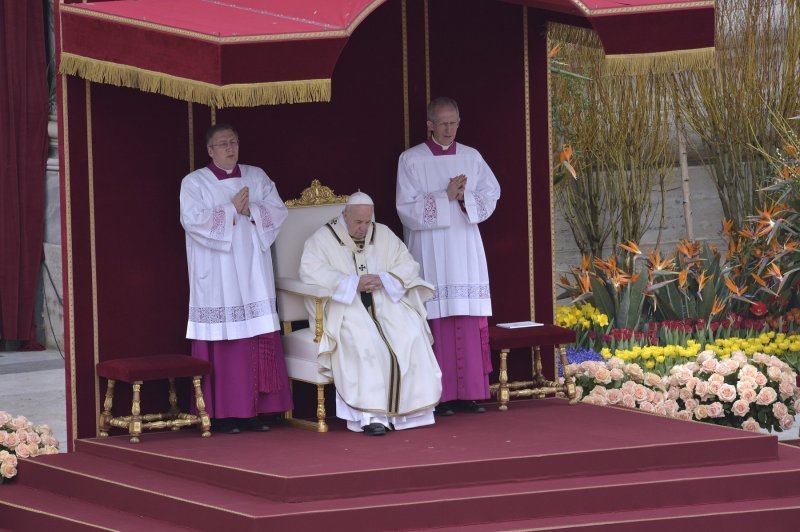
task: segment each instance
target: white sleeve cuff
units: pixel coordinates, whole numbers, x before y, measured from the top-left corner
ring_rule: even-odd
[[[337,286],[335,291],[332,296],[333,300],[348,305],[352,303],[356,295],[358,284],[358,276],[354,275],[347,276],[342,279]]]
[[[378,275],[380,276],[384,289],[387,293],[393,302],[398,303],[405,293],[405,290],[401,283],[393,276],[386,272],[380,272]]]

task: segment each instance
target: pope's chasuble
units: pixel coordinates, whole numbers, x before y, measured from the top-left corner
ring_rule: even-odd
[[[419,268],[400,239],[383,224],[371,223],[362,248],[350,237],[341,216],[315,232],[305,243],[299,274],[302,281],[326,287],[334,294],[324,307],[323,335],[319,349],[319,361],[326,374],[333,377],[338,396],[351,409],[390,416],[405,416],[431,408],[438,403],[441,391],[441,374],[431,347],[432,336],[425,317],[424,300],[433,295],[432,287],[418,276]],[[372,293],[370,298],[362,298],[357,291],[357,277],[369,273],[380,275],[385,288]]]
[[[399,158],[396,197],[397,210],[404,227],[405,241],[411,253],[421,266],[423,278],[434,285],[436,293],[426,304],[428,318],[434,319],[452,316],[489,316],[492,312],[486,259],[478,224],[490,217],[500,196],[500,187],[492,171],[477,150],[455,142],[445,149],[430,140],[404,151]],[[450,179],[462,174],[468,177],[463,201],[449,200],[446,191]]]
[[[288,212],[274,184],[262,169],[253,166],[237,165],[242,177],[232,177],[220,180],[210,168],[201,168],[187,175],[182,181],[180,195],[181,223],[185,230],[190,292],[187,338],[212,341],[248,338],[278,330],[279,322],[276,312],[272,261],[270,248]],[[231,198],[244,186],[249,187],[250,217],[238,214]]]

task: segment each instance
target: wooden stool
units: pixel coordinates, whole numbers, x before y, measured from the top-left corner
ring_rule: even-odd
[[[202,376],[209,374],[212,367],[208,362],[184,355],[166,354],[140,357],[115,359],[101,362],[96,365],[97,375],[108,380],[107,389],[102,412],[99,417],[99,429],[101,437],[107,437],[110,427],[128,428],[131,443],[138,443],[142,429],[155,429],[170,428],[175,431],[185,426],[200,425],[202,437],[210,437],[210,420],[205,408],[201,387]],[[140,392],[143,381],[169,379],[169,409],[167,413],[140,414]],[[113,417],[111,413],[115,381],[131,382],[133,389],[131,416]],[[178,408],[175,387],[175,378],[192,377],[198,415],[181,413]]]
[[[489,327],[490,345],[491,349],[500,351],[499,383],[490,387],[500,404],[499,410],[504,411],[508,409],[508,402],[511,397],[528,397],[532,396],[540,398],[551,393],[564,393],[572,405],[577,402],[574,380],[572,376],[568,376],[566,371],[567,361],[565,348],[560,345],[574,342],[577,336],[573,330],[552,325],[546,324],[541,326],[509,329],[493,326]],[[532,380],[508,383],[507,356],[511,349],[533,347],[532,362]],[[565,376],[564,384],[547,380],[542,373],[540,346],[551,345],[555,346],[559,353]]]

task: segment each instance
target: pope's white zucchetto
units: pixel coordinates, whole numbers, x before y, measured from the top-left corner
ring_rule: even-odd
[[[370,196],[362,192],[358,191],[350,195],[347,202],[347,205],[374,205],[373,201]]]

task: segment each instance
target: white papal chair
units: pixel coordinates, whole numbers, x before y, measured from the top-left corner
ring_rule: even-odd
[[[330,294],[326,288],[301,282],[297,276],[304,244],[307,238],[327,222],[339,215],[347,200],[347,196],[338,196],[316,179],[302,193],[301,198],[285,201],[289,213],[281,228],[273,247],[273,256],[278,310],[283,326],[283,344],[288,375],[291,381],[301,381],[316,385],[317,403],[316,422],[294,418],[292,412],[286,412],[285,417],[293,425],[321,432],[328,432],[324,399],[324,386],[334,381],[321,374],[317,358],[323,323],[322,310]],[[292,323],[309,320],[309,327],[293,330]]]

